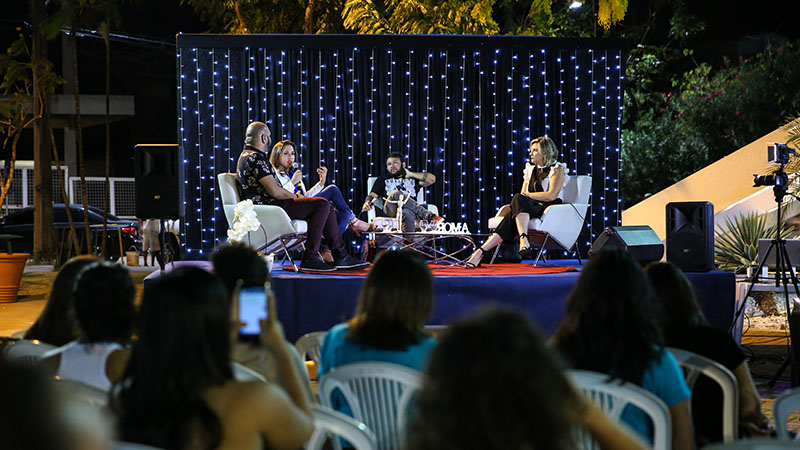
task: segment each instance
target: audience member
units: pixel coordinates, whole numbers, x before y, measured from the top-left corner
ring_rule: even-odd
[[[261,340],[272,350],[287,391],[274,384],[257,381],[238,382],[234,381],[230,361],[230,344],[231,326],[229,297],[222,282],[216,276],[198,268],[180,267],[147,283],[142,303],[139,338],[133,347],[131,358],[123,379],[114,389],[113,406],[119,416],[119,433],[122,440],[170,449],[202,448],[215,449],[253,449],[265,447],[273,449],[299,449],[310,436],[313,429],[312,413],[300,387],[300,379],[286,351],[282,327],[276,316],[273,299],[270,295],[268,319],[261,321]]]
[[[81,333],[79,338],[43,355],[43,362],[50,372],[59,377],[80,381],[104,390],[110,389],[112,383],[120,379],[129,357],[129,351],[123,346],[130,339],[135,313],[134,303],[135,287],[128,271],[124,266],[101,262],[94,262],[83,269],[79,274],[76,281],[73,294],[75,312]]]
[[[730,335],[709,325],[698,304],[691,284],[679,268],[670,263],[653,263],[645,269],[654,289],[659,310],[657,314],[668,346],[686,350],[716,361],[731,370],[736,377],[739,388],[739,423],[741,431],[750,436],[761,436],[770,434],[771,424],[761,411],[761,402],[750,373],[744,354]],[[695,429],[695,438],[699,447],[722,440],[722,391],[715,381],[700,376],[694,387],[692,397],[692,413]]]
[[[421,370],[428,354],[436,341],[424,331],[424,326],[431,313],[433,305],[433,277],[427,264],[419,257],[409,251],[387,251],[377,259],[366,278],[359,296],[355,315],[349,322],[336,325],[326,335],[322,344],[318,374],[320,378],[333,369],[346,364],[367,361],[389,362]],[[349,409],[339,403],[341,399],[333,398],[334,408],[347,413]]]
[[[221,279],[231,300],[232,320],[238,320],[238,306],[235,301],[236,297],[237,287],[244,287],[263,286],[270,278],[266,262],[253,247],[243,243],[236,242],[222,245],[217,248],[212,257],[214,271]],[[277,369],[276,358],[269,349],[263,346],[238,341],[238,330],[234,328],[231,334],[231,359],[261,374],[268,380],[282,385]],[[287,351],[293,356],[292,361],[296,363],[298,372],[302,374],[307,373],[305,366],[294,346],[286,341],[285,346]],[[308,398],[314,398],[313,390],[307,376],[301,384]]]
[[[473,448],[490,449],[576,449],[572,428],[577,426],[586,427],[603,449],[637,449],[645,447],[606,418],[602,412],[573,389],[537,331],[527,319],[517,313],[495,310],[490,310],[472,316],[454,324],[441,334],[440,341],[431,353],[421,390],[417,398],[417,413],[410,422],[406,448],[418,450],[440,450]]]
[[[325,337],[321,349],[320,376],[341,365],[363,361],[380,361],[394,363],[421,370],[426,356],[435,343],[434,339],[424,332],[424,326],[433,308],[432,275],[426,263],[419,257],[408,251],[389,251],[379,257],[367,276],[360,293],[354,317],[350,321],[334,326]]]
[[[93,255],[83,255],[72,258],[62,266],[54,280],[48,300],[41,314],[24,335],[24,339],[39,340],[45,343],[57,346],[61,346],[78,338],[80,333],[75,316],[73,298],[73,290],[76,278],[82,269],[92,263],[99,260]]]
[[[0,358],[0,397],[2,404],[0,411],[0,447],[7,450],[98,450],[111,448],[110,433],[106,422],[96,414],[88,413],[78,405],[73,405],[59,392],[54,388],[53,380],[47,378],[42,369],[16,365]]]
[[[644,271],[630,255],[621,251],[607,251],[596,254],[585,266],[566,304],[566,316],[554,337],[555,344],[573,368],[609,374],[613,378],[636,384],[658,396],[669,407],[672,420],[673,449],[694,449],[691,415],[689,407],[690,392],[684,380],[683,373],[672,354],[665,350],[654,312],[654,296]],[[652,439],[652,433],[645,412],[628,406],[621,419],[641,435]]]

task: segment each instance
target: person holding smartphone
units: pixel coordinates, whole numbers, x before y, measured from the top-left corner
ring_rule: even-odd
[[[316,169],[320,181],[311,188],[307,190],[302,180],[303,174],[296,162],[296,145],[288,139],[284,139],[274,145],[270,157],[270,161],[276,172],[276,179],[282,188],[290,192],[295,193],[303,197],[320,197],[326,199],[334,206],[340,234],[344,233],[348,228],[358,234],[362,232],[374,231],[374,226],[362,220],[358,219],[346,202],[339,188],[332,184],[325,186],[328,170],[324,163],[320,163],[320,167]]]
[[[231,335],[231,360],[256,372],[263,376],[269,381],[282,384],[275,354],[260,342],[259,319],[266,314],[264,291],[263,287],[270,279],[267,264],[254,248],[241,242],[235,242],[219,245],[212,256],[213,270],[221,279],[231,300],[231,320],[238,324],[245,323],[244,328],[233,327]],[[285,341],[285,346],[298,373],[307,374],[305,364],[291,343]],[[307,376],[302,378],[301,386],[308,398],[314,398],[314,393]]]
[[[301,375],[297,372],[286,349],[282,326],[277,319],[274,297],[267,284],[264,289],[266,299],[267,317],[259,321],[260,341],[274,353],[283,388],[276,384],[259,381],[238,381],[234,379],[230,359],[232,324],[238,333],[239,322],[231,323],[230,299],[221,280],[216,276],[202,269],[184,266],[167,273],[149,282],[143,296],[138,341],[134,344],[130,360],[123,379],[115,386],[111,403],[118,417],[119,436],[121,440],[163,448],[300,449],[313,432],[313,417],[309,402],[300,386]]]

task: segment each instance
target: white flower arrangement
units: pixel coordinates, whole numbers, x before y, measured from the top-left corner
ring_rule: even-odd
[[[254,210],[254,206],[252,200],[247,200],[239,201],[234,210],[233,228],[227,230],[228,240],[231,242],[237,242],[242,240],[249,232],[258,230],[261,226]]]

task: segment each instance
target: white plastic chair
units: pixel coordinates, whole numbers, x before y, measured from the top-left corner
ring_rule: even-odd
[[[302,361],[306,361],[309,357],[314,363],[317,368],[319,367],[321,346],[324,338],[327,332],[321,331],[316,331],[307,333],[300,337],[295,343],[295,347]]]
[[[352,410],[354,419],[365,423],[377,435],[379,449],[398,449],[402,448],[406,420],[407,409],[413,395],[420,388],[422,373],[404,366],[381,362],[363,362],[341,366],[323,376],[319,384],[319,395],[324,406],[331,407],[332,397],[335,391],[339,390]]]
[[[592,177],[585,175],[574,175],[566,177],[563,187],[559,195],[563,202],[562,204],[552,205],[546,208],[541,218],[531,219],[528,227],[529,241],[531,245],[540,248],[533,265],[536,266],[544,250],[559,249],[576,253],[579,261],[581,263],[580,252],[577,246],[577,240],[583,228],[588,208],[592,185]],[[489,219],[488,225],[489,231],[494,231],[510,209],[510,205],[505,205],[498,210],[495,217]],[[499,245],[492,258],[492,263],[499,249]]]
[[[305,450],[321,450],[329,437],[334,436],[334,447],[339,448],[339,437],[348,442],[357,450],[372,450],[377,448],[377,441],[373,432],[363,423],[327,407],[315,404],[311,406],[313,414],[315,429],[311,437],[305,446]]]
[[[633,405],[646,413],[652,421],[654,426],[653,443],[654,450],[670,450],[672,446],[672,427],[669,409],[657,396],[631,383],[621,383],[617,380],[610,381],[607,374],[578,370],[570,370],[566,373],[577,387],[581,388],[585,397],[601,408],[612,421],[619,422],[624,409],[629,405]],[[585,432],[580,448],[585,449],[597,447],[589,434]]]
[[[274,205],[254,205],[254,210],[261,225],[261,230],[249,232],[246,242],[265,254],[274,253],[282,250],[297,273],[298,269],[289,255],[289,250],[302,245],[306,238],[307,228],[307,221],[290,219],[284,209]],[[240,200],[236,177],[231,173],[221,173],[217,175],[222,204],[229,226],[232,227],[235,214],[234,209]]]
[[[731,442],[736,441],[738,430],[739,394],[738,384],[734,374],[728,369],[715,361],[689,351],[675,348],[666,348],[674,356],[684,372],[686,383],[690,390],[694,391],[694,386],[699,376],[703,375],[715,381],[721,388],[723,393],[722,414],[722,430],[723,442]]]
[[[798,444],[790,441],[785,441],[773,439],[762,439],[745,440],[740,440],[728,443],[723,443],[715,444],[703,447],[703,450],[765,450],[798,448]]]
[[[430,212],[438,216],[439,214],[438,206],[431,204],[426,204],[425,201],[425,188],[421,187],[417,194],[416,201],[420,204],[425,204]],[[367,193],[371,192],[374,184],[378,177],[368,177],[367,182]],[[373,222],[376,216],[376,211],[374,207],[368,211],[368,222]],[[393,229],[399,229],[396,219],[388,217],[382,217],[381,220],[390,221],[393,225]],[[418,222],[416,225],[417,229],[419,228]]]
[[[55,387],[65,394],[69,400],[82,404],[88,405],[102,409],[108,405],[109,397],[109,392],[98,387],[77,380],[62,378],[55,378],[56,382]]]
[[[776,399],[773,405],[773,415],[775,423],[778,440],[791,440],[787,427],[788,416],[793,412],[800,410],[800,388],[796,388],[791,391],[780,396]]]
[[[7,345],[4,350],[4,356],[7,361],[11,361],[24,366],[32,367],[38,365],[41,360],[43,355],[49,351],[56,349],[57,347],[53,345],[47,344],[37,340],[21,340]]]
[[[231,366],[233,373],[234,379],[238,381],[245,381],[256,380],[266,382],[266,378],[262,375],[254,370],[243,365],[239,363],[231,361]]]

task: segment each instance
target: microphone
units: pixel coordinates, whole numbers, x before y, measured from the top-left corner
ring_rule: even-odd
[[[302,181],[297,182],[295,185],[294,194],[301,193],[305,194],[302,187],[302,186]],[[290,175],[288,176],[293,176],[294,172],[299,169],[299,165],[297,162],[293,162],[293,163],[288,173]]]

